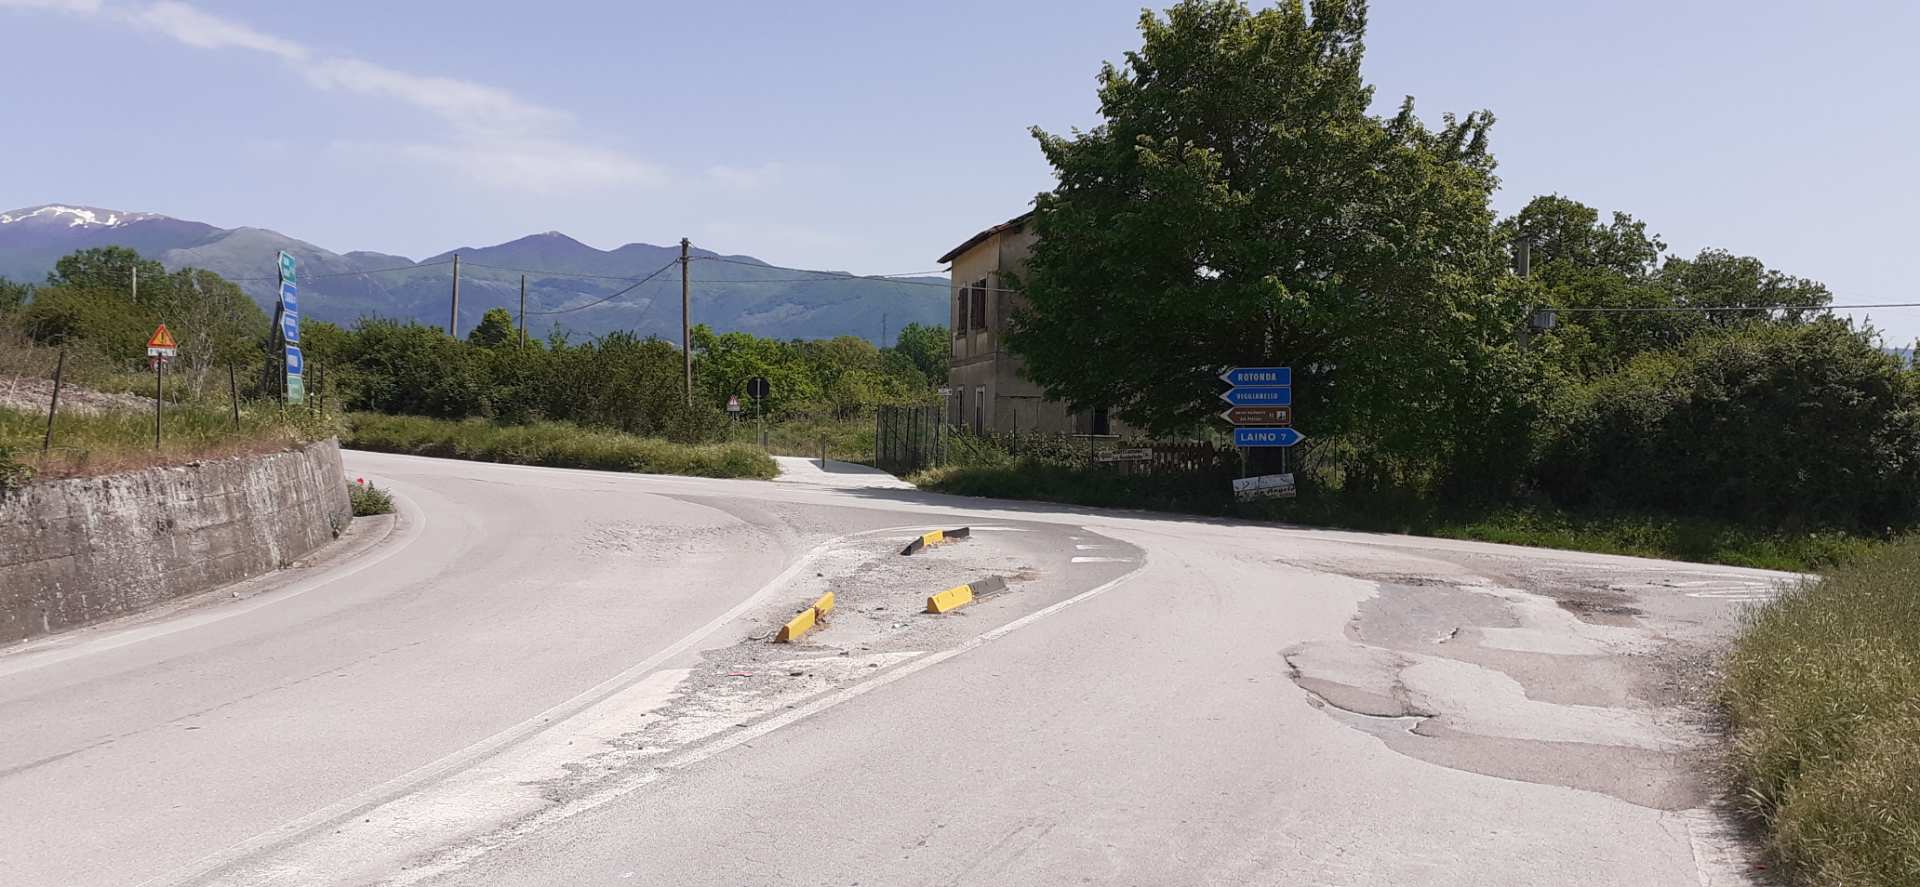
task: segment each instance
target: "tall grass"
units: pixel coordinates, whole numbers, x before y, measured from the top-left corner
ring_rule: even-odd
[[[349,415],[343,443],[355,449],[516,464],[727,478],[770,478],[778,474],[774,461],[756,448],[743,444],[690,445],[555,422],[499,426],[482,420],[455,421],[406,416],[359,413]]]
[[[790,416],[765,422],[766,452],[773,455],[818,458],[824,441],[829,459],[872,465],[874,458],[875,433],[873,416],[868,415],[849,419],[809,416]],[[761,425],[750,415],[729,425],[726,440],[759,448]]]
[[[109,411],[91,414],[61,413],[56,418],[50,448],[42,455],[46,429],[46,413],[0,407],[0,448],[11,450],[14,459],[42,478],[99,474],[195,460],[284,450],[337,432],[336,420],[301,409],[282,410],[277,404],[246,405],[236,426],[227,403],[165,404],[162,414],[160,444],[155,446],[153,412],[141,410]]]
[[[1733,732],[1728,762],[1742,799],[1767,825],[1766,849],[1803,883],[1836,887],[1889,887],[1920,884],[1920,538],[1911,538],[1836,570],[1817,583],[1807,583],[1748,615],[1744,632],[1728,660],[1722,694]]]

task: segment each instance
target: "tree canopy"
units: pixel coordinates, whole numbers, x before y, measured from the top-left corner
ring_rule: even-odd
[[[1076,406],[1108,405],[1123,419],[1159,431],[1185,430],[1218,408],[1216,373],[1233,365],[1294,366],[1297,412],[1325,432],[1360,430],[1391,447],[1410,449],[1445,440],[1479,374],[1493,370],[1526,306],[1502,277],[1504,257],[1492,234],[1493,159],[1486,148],[1491,114],[1446,115],[1437,130],[1416,118],[1410,97],[1390,119],[1369,114],[1372,92],[1360,75],[1367,8],[1357,0],[1287,3],[1255,12],[1236,0],[1186,0],[1160,15],[1141,15],[1142,47],[1100,73],[1101,126],[1067,137],[1034,130],[1059,184],[1036,199],[1037,244],[1021,285],[1027,302],[1010,336],[1031,377]]]

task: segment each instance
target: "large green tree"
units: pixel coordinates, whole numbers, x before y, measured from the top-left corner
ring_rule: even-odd
[[[1531,243],[1531,263],[1537,267],[1563,262],[1579,269],[1609,271],[1634,280],[1646,279],[1656,269],[1666,245],[1658,236],[1648,234],[1644,223],[1623,212],[1614,212],[1609,223],[1601,223],[1598,210],[1561,195],[1547,195],[1534,198],[1524,209],[1501,224],[1501,239],[1513,241],[1525,238]]]
[[[933,386],[944,385],[947,379],[951,357],[952,342],[945,326],[910,323],[901,329],[892,350],[909,360]]]
[[[1158,431],[1183,431],[1219,408],[1217,372],[1234,365],[1292,365],[1299,425],[1309,434],[1348,433],[1394,451],[1434,454],[1468,427],[1485,439],[1485,416],[1514,385],[1486,379],[1517,370],[1508,350],[1526,305],[1502,271],[1505,252],[1495,244],[1489,198],[1496,181],[1486,143],[1492,116],[1480,111],[1431,130],[1415,117],[1411,98],[1389,119],[1369,114],[1372,92],[1360,76],[1367,7],[1358,0],[1319,0],[1309,10],[1297,0],[1255,12],[1238,0],[1187,0],[1165,13],[1141,15],[1142,47],[1100,74],[1101,126],[1067,137],[1034,130],[1059,184],[1036,199],[1037,244],[1021,284],[1027,299],[1010,338],[1032,379],[1077,406],[1107,405],[1124,419]]]

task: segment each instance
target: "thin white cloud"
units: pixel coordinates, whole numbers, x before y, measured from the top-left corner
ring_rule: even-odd
[[[206,49],[238,48],[262,52],[290,61],[301,61],[311,55],[306,48],[292,41],[266,34],[244,25],[209,14],[185,3],[168,0],[131,13],[128,18],[136,24],[159,32],[189,46]]]
[[[89,14],[97,13],[101,7],[101,0],[0,0],[0,8],[11,8],[41,10],[51,10],[70,13]]]
[[[526,103],[505,90],[451,78],[415,75],[354,58],[324,58],[298,68],[316,86],[390,98],[421,108],[450,122],[476,130],[523,131],[570,122],[567,113]]]
[[[316,88],[382,98],[416,107],[451,125],[455,138],[450,143],[397,145],[344,141],[337,145],[366,156],[407,158],[448,167],[475,181],[505,189],[546,193],[618,186],[655,186],[667,179],[657,166],[613,150],[577,142],[553,132],[571,126],[573,115],[529,102],[504,89],[461,79],[411,73],[349,56],[333,55],[207,12],[181,0],[162,1],[108,9],[109,17],[163,35],[185,45],[202,49],[240,49],[264,54],[284,62]],[[101,0],[0,0],[0,6],[95,14],[103,10]]]

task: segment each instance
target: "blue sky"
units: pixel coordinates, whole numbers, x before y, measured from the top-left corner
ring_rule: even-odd
[[[556,228],[599,247],[691,237],[698,245],[782,263],[874,273],[917,271],[974,230],[1016,214],[1051,178],[1026,129],[1094,125],[1098,64],[1136,45],[1137,0],[992,0],[963,4],[897,2],[545,2],[498,10],[468,2],[187,3],[146,0],[0,0],[8,77],[0,92],[0,210],[52,201],[156,211],[224,226],[258,224],[338,250],[379,249],[415,257]],[[1840,13],[1802,2],[1616,0],[1609,3],[1374,0],[1367,71],[1384,109],[1411,93],[1424,116],[1491,108],[1505,213],[1549,191],[1643,218],[1679,253],[1717,245],[1828,283],[1842,302],[1918,301],[1906,273],[1920,193],[1914,158],[1920,3],[1859,0]],[[1874,321],[1901,345],[1920,335],[1920,309],[1875,312]]]

